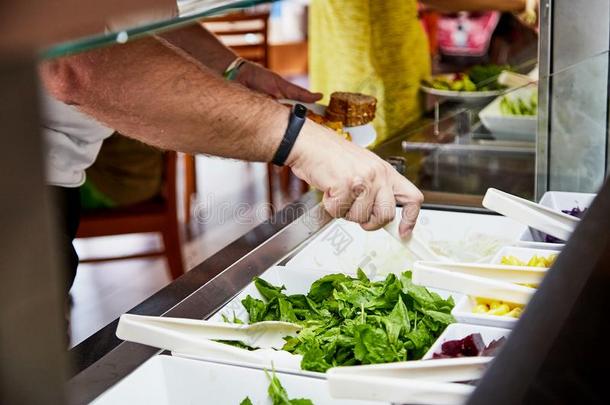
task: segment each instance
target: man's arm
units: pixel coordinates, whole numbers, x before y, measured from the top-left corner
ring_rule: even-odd
[[[199,63],[203,64],[215,72],[221,75],[230,64],[237,56],[234,52],[224,45],[210,32],[198,23],[196,23],[186,27],[177,29],[159,34],[156,37],[165,45]]]
[[[162,148],[194,153],[205,153],[233,158],[266,161],[270,160],[272,151],[279,143],[288,115],[288,109],[273,101],[233,83],[229,83],[204,66],[191,63],[153,39],[147,38],[120,46],[115,46],[44,63],[41,67],[43,80],[53,95],[62,101],[75,106],[110,127],[124,134]],[[249,145],[252,139],[258,139],[255,144]]]
[[[228,83],[206,67],[194,64],[171,51],[156,40],[148,38],[122,45],[43,63],[40,74],[49,91],[60,100],[74,105],[103,123],[141,141],[164,148],[193,153],[201,153],[247,160],[270,161],[280,142],[287,125],[289,109],[266,97],[252,92],[236,84]],[[415,223],[423,198],[418,190],[378,156],[343,139],[334,132],[307,120],[287,162],[297,175],[324,193],[324,206],[331,215],[358,222],[366,229],[375,229],[390,221],[394,216],[396,201],[405,205],[400,230],[403,235],[410,233]]]
[[[222,74],[238,55],[225,46],[210,32],[198,23],[186,27],[161,34],[157,37],[164,45],[197,63],[201,63],[217,73]],[[248,62],[242,66],[236,78],[237,82],[253,90],[278,98],[292,99],[304,102],[315,102],[323,96],[318,93],[312,93],[298,86],[291,83],[275,73],[259,65]]]

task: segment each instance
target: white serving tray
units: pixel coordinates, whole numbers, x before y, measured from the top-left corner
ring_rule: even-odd
[[[440,353],[442,344],[447,341],[462,339],[471,334],[476,333],[480,333],[485,345],[489,345],[492,341],[504,337],[508,337],[510,333],[510,329],[500,328],[468,324],[456,323],[448,326],[446,329],[423,357],[424,360],[433,358],[434,353]]]
[[[186,359],[164,355],[157,355],[145,362],[133,372],[93,401],[93,405],[238,405],[245,397],[249,397],[254,405],[272,405],[267,393],[269,381],[263,370]],[[317,405],[379,405],[383,402],[344,400],[330,398],[326,380],[314,378],[276,373],[281,383],[291,398],[309,398]]]
[[[382,275],[392,272],[401,272],[411,268],[416,258],[411,255],[384,230],[369,232],[362,230],[359,225],[341,219],[333,221],[287,263],[286,267],[309,268],[352,274],[360,267],[368,274],[378,274]],[[500,216],[428,210],[422,210],[418,219],[415,231],[422,240],[429,243],[431,248],[452,261],[465,262],[488,262],[501,247],[518,241],[526,227],[510,219]],[[470,255],[464,251],[473,240],[484,240],[489,246],[485,255]],[[397,216],[402,212],[397,209]],[[465,249],[460,249],[461,244]]]
[[[535,86],[533,87],[525,87],[509,92],[505,95],[499,96],[479,113],[479,117],[484,125],[493,135],[496,140],[509,140],[516,141],[535,142],[537,127],[537,116],[504,115],[501,111],[500,105],[503,97],[516,98],[524,98],[529,99],[533,91],[537,91]]]
[[[539,202],[539,204],[558,211],[565,210],[570,210],[575,207],[582,209],[588,208],[596,196],[596,194],[588,193],[565,192],[557,191],[550,191],[545,193]],[[525,228],[519,240],[526,241],[544,242],[544,235],[540,232],[534,229],[529,228]]]
[[[475,301],[473,297],[464,296],[457,302],[452,312],[452,314],[458,322],[479,325],[483,325],[502,328],[512,329],[518,320],[512,317],[473,313],[472,310],[475,305]],[[515,246],[506,246],[501,249],[492,260],[491,264],[501,264],[501,258],[504,256],[514,256],[525,262],[529,261],[534,255],[547,257],[552,254],[559,254],[560,250],[563,245],[546,244],[546,245],[555,246],[555,249],[541,249],[527,248]]]
[[[513,317],[492,315],[487,314],[473,313],[472,311],[476,304],[475,298],[468,296],[464,296],[458,301],[457,301],[455,306],[451,313],[459,323],[465,323],[475,325],[487,326],[508,329],[512,329],[519,319]]]

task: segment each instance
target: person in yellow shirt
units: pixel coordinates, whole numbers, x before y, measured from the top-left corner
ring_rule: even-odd
[[[377,116],[374,122],[378,135],[377,144],[406,126],[422,114],[422,106],[419,94],[419,83],[430,74],[431,66],[426,35],[418,18],[418,2],[414,0],[311,0],[309,29],[310,57],[310,77],[312,90],[323,93],[325,97],[322,102],[328,102],[329,95],[334,91],[359,92],[375,96],[378,100]],[[425,0],[420,3],[444,11],[500,10],[526,14],[531,23],[531,16],[537,9],[537,0]]]

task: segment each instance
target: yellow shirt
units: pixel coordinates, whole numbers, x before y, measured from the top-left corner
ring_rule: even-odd
[[[334,91],[358,92],[373,95],[378,99],[377,116],[374,122],[378,135],[377,144],[421,116],[422,108],[419,92],[420,81],[430,74],[430,59],[426,35],[418,18],[417,2],[413,0],[311,0],[309,26],[310,56],[310,76],[312,89],[326,94],[323,102],[328,102],[329,95]]]

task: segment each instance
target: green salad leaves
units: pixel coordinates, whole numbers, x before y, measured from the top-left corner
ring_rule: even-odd
[[[532,91],[529,97],[513,96],[514,97],[505,96],[501,99],[500,106],[501,113],[504,115],[511,115],[532,116],[537,115],[538,103],[538,95],[536,91]]]
[[[290,399],[285,388],[281,384],[280,380],[276,375],[274,371],[270,374],[266,369],[265,373],[270,382],[268,390],[268,394],[272,401],[272,405],[314,405],[312,401],[308,399]],[[253,405],[249,397],[246,397],[239,405]]]
[[[248,296],[241,302],[248,312],[251,323],[270,320],[278,320],[301,324],[303,328],[297,337],[288,337],[283,349],[291,353],[303,355],[301,368],[305,370],[324,372],[331,367],[401,361],[421,358],[446,327],[455,320],[450,314],[454,305],[453,298],[443,299],[439,295],[412,283],[410,271],[398,276],[389,274],[384,281],[372,281],[359,269],[356,278],[341,274],[329,274],[315,281],[307,294],[286,295],[284,286],[275,286],[257,277],[253,282],[265,301]]]

